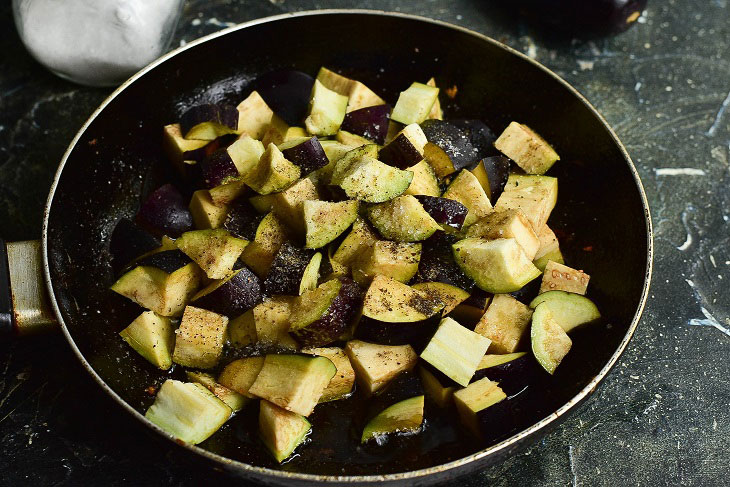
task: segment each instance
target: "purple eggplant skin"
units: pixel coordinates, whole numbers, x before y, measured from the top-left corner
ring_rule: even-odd
[[[136,218],[137,223],[155,236],[165,235],[176,238],[186,231],[192,230],[193,226],[192,216],[179,190],[171,184],[165,184],[153,192],[142,204]]]
[[[448,234],[442,231],[438,231],[422,243],[422,250],[417,273],[413,280],[414,283],[436,281],[446,283],[460,288],[470,293],[475,286],[474,281],[467,277],[453,259],[453,255],[451,245],[460,239],[456,236]]]
[[[239,174],[236,166],[225,148],[221,148],[209,155],[201,164],[201,174],[206,187],[209,189],[226,183],[239,176]]]
[[[238,111],[235,106],[224,104],[201,104],[190,107],[181,117],[180,120],[181,130],[183,134],[187,134],[189,130],[201,123],[208,122],[214,122],[237,131],[239,115]]]
[[[248,268],[243,266],[236,275],[211,292],[199,298],[193,302],[195,306],[234,318],[240,315],[263,301],[263,287],[260,278]]]
[[[265,215],[259,214],[246,198],[239,198],[234,201],[229,210],[228,214],[224,223],[223,228],[229,231],[234,236],[248,240],[253,241],[259,224]]]
[[[419,374],[414,370],[407,370],[400,373],[385,386],[368,399],[368,409],[364,418],[365,423],[387,408],[401,401],[424,394],[424,389]]]
[[[271,109],[289,125],[301,125],[307,113],[310,95],[314,82],[314,78],[307,74],[300,71],[290,70],[281,70],[267,73],[257,78],[252,84],[252,88],[257,91]]]
[[[414,322],[406,322],[396,323],[384,322],[364,316],[361,317],[355,331],[355,338],[368,342],[376,343],[384,345],[401,345],[410,344],[419,355],[428,343],[438,327],[442,317],[440,312],[437,313],[426,319]]]
[[[477,163],[483,165],[489,181],[489,193],[490,201],[494,204],[502,193],[509,177],[511,164],[511,160],[503,155],[498,155],[485,158]]]
[[[146,231],[130,219],[126,218],[121,218],[117,223],[111,235],[109,248],[112,259],[111,262],[115,274],[122,270],[134,259],[159,247],[160,245],[160,240]]]
[[[297,247],[288,242],[284,242],[275,256],[268,274],[263,284],[268,295],[291,295],[295,296],[299,295],[299,289],[302,277],[306,268],[314,254],[314,251]]]
[[[456,229],[461,229],[466,216],[469,210],[462,204],[454,200],[445,198],[422,195],[415,195],[427,213],[439,224],[444,224]]]
[[[282,150],[282,153],[285,158],[301,168],[301,178],[314,171],[327,165],[329,161],[323,148],[317,137],[312,137],[292,147]]]
[[[177,270],[192,262],[190,258],[180,250],[170,250],[166,251],[158,252],[142,259],[135,264],[138,266],[154,267],[163,271],[168,274],[171,274]]]
[[[394,139],[382,148],[379,152],[378,159],[387,164],[402,169],[406,169],[419,163],[423,158],[423,153],[418,150],[409,140],[405,135],[401,134]]]
[[[342,284],[339,292],[330,306],[320,319],[304,328],[291,333],[303,347],[318,347],[325,346],[339,339],[352,324],[362,304],[363,296],[363,290],[356,282],[347,277],[338,277]]]
[[[347,113],[341,126],[342,130],[358,135],[370,140],[379,145],[384,144],[388,131],[389,121],[389,117],[392,110],[391,106],[387,104],[366,107]]]
[[[540,367],[530,352],[529,353],[505,363],[476,371],[471,381],[472,383],[485,377],[493,381],[498,382],[507,396],[513,396],[518,394],[531,384],[535,384],[535,380],[539,380]]]
[[[474,119],[457,119],[448,122],[460,129],[468,139],[475,151],[475,156],[476,160],[499,154],[493,145],[497,138],[495,134],[485,123],[480,120]]]
[[[434,119],[430,119],[421,123],[421,127],[428,141],[441,149],[449,158],[455,172],[474,163],[480,159],[478,152],[472,143],[468,131],[462,129],[452,122]]]

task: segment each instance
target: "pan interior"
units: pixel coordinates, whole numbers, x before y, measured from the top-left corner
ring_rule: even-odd
[[[236,104],[249,93],[248,83],[258,75],[277,69],[297,69],[313,74],[323,65],[360,79],[391,103],[414,80],[424,81],[434,75],[441,87],[457,87],[455,99],[442,98],[447,118],[480,118],[498,132],[513,119],[528,124],[555,146],[562,159],[550,173],[560,179],[560,197],[550,222],[560,237],[567,264],[592,274],[590,295],[607,319],[574,335],[574,347],[553,378],[541,385],[541,413],[519,419],[525,428],[551,413],[570,400],[598,374],[624,338],[642,298],[647,258],[647,233],[641,195],[624,155],[600,120],[576,95],[539,67],[479,37],[441,25],[400,17],[342,13],[284,18],[234,31],[187,49],[154,68],[120,92],[90,124],[69,155],[52,200],[48,222],[47,245],[52,287],[68,332],[91,367],[129,405],[143,413],[153,400],[144,390],[182,372],[160,373],[134,352],[116,335],[142,310],[108,290],[114,278],[109,262],[108,239],[119,217],[133,217],[143,197],[169,177],[160,142],[162,125],[177,121],[184,108],[196,103],[228,101]],[[279,468],[260,446],[255,434],[255,414],[242,414],[200,446],[229,458],[254,465],[308,473],[346,475],[387,474],[434,466],[469,455],[487,446],[454,429],[435,413],[425,433],[372,450],[359,448],[351,436],[350,420],[356,400],[319,406],[313,416],[312,442],[290,461]]]

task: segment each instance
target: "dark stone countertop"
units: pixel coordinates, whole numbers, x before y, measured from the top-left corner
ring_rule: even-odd
[[[533,39],[525,27],[495,14],[479,0],[404,2],[384,0],[249,0],[245,2],[196,0],[188,2],[173,45],[210,33],[228,24],[287,11],[334,7],[400,10],[437,18],[480,31],[534,56],[581,91],[614,127],[636,162],[652,206],[657,256],[651,294],[643,319],[628,349],[600,389],[560,427],[525,452],[465,480],[463,486],[632,485],[726,485],[730,464],[730,360],[730,293],[725,281],[730,280],[730,109],[730,3],[725,0],[653,0],[637,26],[624,34],[604,41],[557,44]],[[227,477],[190,463],[190,458],[165,448],[107,398],[81,368],[60,333],[0,344],[0,485],[197,485],[208,481],[228,485]],[[0,13],[0,163],[0,235],[9,240],[39,238],[42,210],[54,171],[73,135],[109,91],[74,86],[45,71],[26,54],[13,28],[10,6],[5,2]]]

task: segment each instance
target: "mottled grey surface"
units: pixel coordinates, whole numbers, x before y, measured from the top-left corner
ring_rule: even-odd
[[[196,0],[189,2],[174,41],[174,46],[234,23],[281,12],[329,7],[372,8],[416,13],[459,24],[495,37],[535,57],[570,82],[592,102],[618,132],[638,166],[652,206],[657,259],[649,303],[633,341],[615,369],[595,395],[553,433],[524,453],[467,479],[463,486],[632,485],[727,485],[730,468],[730,319],[729,300],[730,238],[730,6],[726,0],[651,1],[648,11],[633,30],[609,40],[558,45],[532,39],[524,27],[494,14],[481,0],[365,1],[250,0],[245,2]],[[228,483],[226,477],[195,465],[150,436],[101,393],[79,365],[60,334],[0,345],[0,484],[5,485],[196,485],[206,482]],[[0,235],[10,240],[39,238],[42,209],[55,167],[73,134],[109,91],[77,87],[54,77],[34,63],[24,51],[14,31],[9,5],[0,6],[0,199]]]

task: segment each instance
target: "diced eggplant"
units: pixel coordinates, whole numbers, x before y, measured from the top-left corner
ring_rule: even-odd
[[[306,416],[310,415],[337,370],[334,364],[327,357],[300,355],[270,354],[265,357],[264,364],[255,381],[249,389],[249,393],[271,402],[289,411]]]
[[[365,220],[361,219],[356,219],[349,234],[344,238],[332,256],[332,260],[341,265],[348,268],[365,252],[378,241],[378,236]]]
[[[411,183],[405,193],[405,194],[416,195],[424,195],[434,197],[438,197],[441,193],[441,191],[437,177],[431,165],[424,159],[417,164],[409,168],[408,170],[414,173]]]
[[[261,278],[265,278],[273,261],[274,257],[283,243],[289,239],[288,230],[278,218],[273,213],[269,213],[262,219],[257,228],[254,240],[248,244],[241,254],[241,260]]]
[[[414,123],[421,123],[427,118],[434,104],[438,98],[439,88],[415,82],[407,89],[401,93],[391,115],[391,119],[406,125]]]
[[[286,159],[301,167],[301,178],[316,170],[321,168],[327,165],[329,161],[325,152],[317,137],[311,137],[304,139],[295,139],[282,143],[279,148]]]
[[[209,155],[201,164],[201,170],[203,181],[207,188],[212,188],[229,182],[239,176],[238,170],[226,149],[222,148]]]
[[[208,192],[210,199],[214,205],[228,209],[233,202],[246,192],[247,188],[244,181],[241,179],[233,179],[228,182],[209,189]]]
[[[136,351],[152,364],[162,370],[168,370],[172,365],[172,354],[174,346],[175,332],[169,318],[160,316],[151,311],[146,311],[137,317],[130,325],[120,332],[120,336]]]
[[[270,195],[271,197],[271,207],[269,211],[273,211],[275,215],[292,229],[299,235],[303,236],[306,231],[303,210],[304,202],[310,200],[320,200],[320,195],[316,186],[310,178],[302,178],[284,191]],[[257,198],[264,198],[263,195]]]
[[[404,400],[389,407],[373,418],[365,427],[361,439],[361,443],[366,443],[371,440],[374,440],[380,444],[386,436],[397,434],[411,434],[419,432],[423,423],[424,411],[424,395],[414,397]]]
[[[193,383],[184,383],[180,381],[168,379],[163,384],[158,392],[154,402],[146,412],[144,417],[180,441],[190,444],[199,444],[218,430],[231,417],[231,409],[201,384]]]
[[[213,229],[221,227],[224,223],[229,210],[227,206],[217,206],[212,200],[208,190],[198,190],[193,193],[189,207],[192,218],[195,228],[200,229]]]
[[[510,160],[502,155],[483,158],[470,170],[479,181],[492,204],[496,204],[499,197],[502,193],[508,180],[510,172]]]
[[[364,145],[368,145],[373,143],[372,141],[361,136],[349,132],[345,130],[340,129],[335,136],[335,141],[336,141],[342,144],[354,147],[360,147]]]
[[[268,145],[257,164],[244,178],[247,185],[260,194],[264,195],[283,190],[292,185],[301,176],[301,168],[285,158],[277,146],[272,143]]]
[[[197,293],[192,299],[193,305],[231,317],[238,316],[250,309],[263,300],[261,280],[250,270],[246,267],[242,267],[224,279],[215,281]]]
[[[361,108],[347,113],[341,126],[341,131],[345,131],[362,137],[380,145],[384,144],[385,138],[387,134],[389,123],[389,116],[392,106],[384,104]]]
[[[410,185],[414,175],[412,171],[400,170],[371,157],[363,156],[355,160],[344,174],[339,185],[349,198],[372,203],[381,203],[392,199],[404,193]]]
[[[469,210],[464,205],[457,201],[452,199],[421,195],[415,197],[421,204],[424,209],[431,217],[435,221],[439,224],[459,230],[462,226]]]
[[[253,87],[273,110],[279,116],[290,125],[297,125],[301,123],[307,114],[308,104],[314,81],[310,75],[299,71],[287,70],[281,70],[268,73],[257,78],[253,83]]]
[[[182,134],[180,124],[171,124],[165,126],[163,130],[163,149],[166,156],[179,173],[184,178],[190,176],[189,168],[202,160],[206,157],[208,152],[207,147],[210,141],[205,140],[185,139]]]
[[[281,294],[292,295],[299,295],[299,289],[304,272],[315,252],[297,247],[288,242],[284,242],[275,256],[264,283],[264,287],[269,295]]]
[[[416,365],[418,357],[410,345],[390,346],[371,343],[358,340],[352,340],[347,343],[345,350],[355,371],[358,385],[367,395],[371,395],[381,389],[402,372],[410,370]]]
[[[532,355],[525,352],[519,352],[500,355],[489,354],[484,356],[481,361],[472,381],[475,382],[485,377],[495,382],[499,383],[501,389],[510,397],[518,395],[535,382],[537,374],[540,370],[539,366]]]
[[[260,356],[255,356],[234,360],[224,367],[219,376],[217,382],[225,387],[242,395],[248,398],[256,397],[248,391],[255,381],[264,365],[264,357]]]
[[[279,295],[267,298],[260,304],[252,309],[249,321],[253,321],[253,325],[258,342],[267,345],[277,345],[286,349],[296,350],[299,347],[289,333],[290,321],[290,317],[293,311],[297,299],[292,296]]]
[[[368,341],[393,345],[411,344],[419,351],[437,329],[444,303],[414,289],[389,277],[378,275],[372,281],[365,295],[363,306],[363,314],[355,331],[355,337]]]
[[[464,387],[468,385],[478,366],[481,359],[485,354],[491,342],[490,340],[464,327],[449,317],[442,319],[435,333],[421,354],[421,358],[458,384]]]
[[[379,159],[389,165],[402,169],[407,169],[417,164],[424,159],[424,149],[428,141],[421,127],[417,124],[413,123],[404,128],[386,145],[380,150]]]
[[[305,121],[305,127],[310,134],[321,136],[335,135],[339,129],[345,117],[349,98],[327,88],[317,80],[315,80],[310,98],[308,115]]]
[[[437,97],[431,110],[428,115],[427,119],[435,119],[439,120],[443,119],[443,113],[439,99]],[[435,79],[431,77],[426,84],[428,86],[437,87]]]
[[[248,198],[249,203],[253,206],[256,211],[261,214],[264,215],[272,211],[275,198],[278,193],[271,193],[273,194],[261,195],[255,195]]]
[[[181,320],[180,326],[175,332],[176,336],[173,357],[175,363],[188,367],[207,369],[215,367],[220,359],[223,349],[228,321],[227,317],[213,312],[191,306],[187,306]]]
[[[290,332],[302,346],[314,347],[327,345],[333,342],[343,335],[353,322],[360,307],[362,296],[362,290],[355,282],[347,277],[327,281],[314,290],[303,293],[297,300],[289,320],[290,324]]]
[[[255,209],[247,199],[238,199],[231,205],[225,220],[222,226],[226,230],[233,236],[250,241],[254,240],[257,228],[263,218]]]
[[[238,131],[249,136],[254,139],[259,140],[263,138],[273,119],[277,116],[257,91],[254,91],[236,107],[238,112]]]
[[[255,168],[259,161],[265,150],[263,143],[247,135],[243,135],[231,144],[225,148],[230,159],[236,167],[237,172],[241,177],[245,177]]]
[[[154,267],[155,268],[163,271],[168,274],[171,274],[187,265],[191,263],[191,259],[177,248],[175,248],[168,250],[162,250],[158,252],[155,252],[141,258],[137,262],[138,266]]]
[[[537,361],[546,371],[552,375],[558,366],[569,351],[572,345],[572,341],[558,322],[553,317],[552,312],[548,303],[541,303],[535,307],[532,319],[531,334],[531,343],[532,351]]]
[[[382,99],[365,85],[359,81],[347,78],[332,71],[322,66],[318,73],[317,78],[325,87],[349,98],[347,111],[350,112],[367,107],[381,105],[385,103]]]
[[[527,258],[532,261],[534,258],[540,246],[539,238],[534,231],[531,224],[520,209],[511,209],[507,210],[495,210],[478,220],[466,230],[465,236],[471,238],[481,238],[487,240],[492,240],[500,238],[514,238],[522,248]]]
[[[503,192],[495,205],[495,209],[501,210],[506,209],[521,209],[532,225],[536,232],[545,225],[557,201],[558,183],[557,178],[542,176],[528,176],[511,174]]]
[[[466,276],[454,260],[451,246],[459,240],[458,237],[441,232],[437,232],[422,243],[422,252],[418,272],[415,278],[416,282],[427,282],[434,281],[447,283],[470,292],[474,287],[474,281]]]
[[[367,420],[371,419],[388,407],[398,402],[412,397],[424,395],[424,387],[417,371],[413,370],[406,370],[401,372],[394,378],[370,397],[368,399],[368,405],[367,412],[365,416]]]
[[[437,406],[443,409],[448,408],[452,402],[453,393],[458,387],[450,379],[439,372],[428,364],[422,364],[419,367],[419,372],[426,396],[430,398]]]
[[[195,371],[186,371],[186,376],[189,381],[203,385],[207,389],[228,406],[234,412],[241,410],[250,399],[216,382],[215,377],[208,373]]]
[[[389,241],[376,241],[357,257],[352,264],[352,275],[354,280],[363,286],[369,285],[371,279],[378,275],[383,275],[405,283],[411,280],[417,271],[421,253],[421,244],[409,243],[401,243]]]
[[[329,202],[317,200],[308,200],[303,203],[303,210],[306,233],[306,242],[305,247],[311,249],[321,248],[335,239],[350,227],[357,217],[359,205],[358,201],[352,200],[337,202]]]
[[[300,281],[298,294],[301,295],[307,291],[315,290],[319,281],[320,269],[322,261],[322,252],[316,252],[311,258],[304,270]]]
[[[346,398],[351,395],[354,387],[355,377],[355,373],[348,357],[342,348],[336,347],[329,347],[325,348],[306,348],[301,350],[302,353],[326,357],[336,366],[337,371],[320,397],[319,403],[329,402]]]
[[[589,275],[581,270],[574,269],[556,262],[548,261],[545,268],[539,293],[544,293],[550,291],[564,291],[581,295],[586,293],[588,284],[590,279]]]
[[[307,419],[301,415],[286,410],[265,400],[261,400],[259,411],[259,430],[262,441],[276,460],[281,463],[289,457],[299,445],[303,443],[307,435],[311,429],[311,425]]]
[[[563,329],[567,333],[579,326],[599,319],[601,315],[598,309],[594,303],[584,296],[578,294],[561,291],[548,291],[537,296],[529,305],[531,308],[535,308],[539,305],[544,303],[549,309],[554,319]]]
[[[444,316],[450,313],[470,296],[468,292],[455,286],[441,282],[421,282],[411,286],[415,289],[436,300],[442,301],[445,305],[442,311],[442,315]]]
[[[375,159],[378,157],[378,146],[374,144],[367,144],[348,151],[336,160],[336,162],[332,170],[329,183],[332,185],[340,185],[348,171],[357,164],[362,157],[366,156]]]
[[[223,104],[202,104],[191,107],[181,116],[180,121],[181,130],[186,139],[213,140],[223,135],[237,133],[238,127],[238,112],[235,107]]]
[[[448,186],[442,197],[460,202],[468,209],[468,213],[464,220],[463,227],[468,227],[479,219],[484,217],[492,211],[492,206],[484,190],[476,177],[469,170],[462,170]]]
[[[226,229],[215,229],[211,230],[199,230],[187,232],[180,236],[176,241],[177,247],[187,255],[201,267],[210,279],[223,279],[229,274],[248,242],[234,237]]]
[[[171,184],[166,184],[157,189],[145,200],[136,216],[136,222],[151,233],[158,236],[167,235],[174,238],[191,229],[193,225],[193,219],[179,191]]]
[[[424,157],[434,169],[437,175],[441,179],[470,165],[479,159],[477,152],[466,133],[450,122],[432,119],[425,121],[420,125],[428,142],[424,146]]]
[[[513,121],[504,131],[494,143],[494,147],[511,159],[528,174],[542,175],[560,158],[553,148],[535,132],[527,126]]]
[[[493,145],[497,138],[493,132],[485,123],[480,120],[472,119],[458,119],[448,121],[461,130],[466,135],[476,152],[476,160],[492,156],[498,154]]]
[[[199,267],[193,262],[188,263],[169,272],[152,265],[144,265],[144,262],[123,275],[111,286],[111,290],[162,316],[179,316],[182,312],[190,298],[194,295],[205,275]],[[171,260],[166,256],[167,252],[161,252],[152,256],[156,261]],[[151,259],[148,263],[152,263]]]
[[[442,228],[438,224],[424,208],[416,197],[409,195],[401,195],[389,201],[372,206],[367,209],[368,218],[373,225],[384,238],[399,242],[412,242],[424,240]]]
[[[258,342],[253,312],[252,309],[245,312],[236,318],[229,321],[228,330],[228,334],[229,342],[233,347],[240,348],[255,344]]]
[[[475,327],[478,322],[486,311],[492,299],[492,294],[475,287],[467,299],[462,302],[452,311],[451,316],[460,323],[469,328]]]
[[[525,333],[529,327],[532,314],[531,309],[508,294],[495,294],[488,308],[475,327],[475,332],[491,340],[490,353],[499,354],[506,354],[515,352],[522,343]]]
[[[454,259],[466,275],[473,279],[479,288],[490,293],[507,293],[516,291],[540,275],[540,272],[525,255],[524,252],[515,239],[499,239],[488,241],[476,238],[468,238],[459,241],[452,246]]]
[[[558,240],[554,232],[545,224],[537,233],[540,244],[533,263],[542,271],[544,271],[547,264],[550,260],[560,264],[564,264],[562,253],[561,253]]]
[[[121,218],[115,226],[110,238],[109,250],[112,257],[112,267],[116,274],[135,259],[143,255],[156,249],[160,246],[160,240],[147,232],[134,222],[127,218]]]
[[[484,439],[500,437],[515,422],[509,408],[506,395],[497,383],[485,378],[471,384],[467,387],[454,392],[453,396],[455,405],[463,424],[467,426],[475,435]]]

